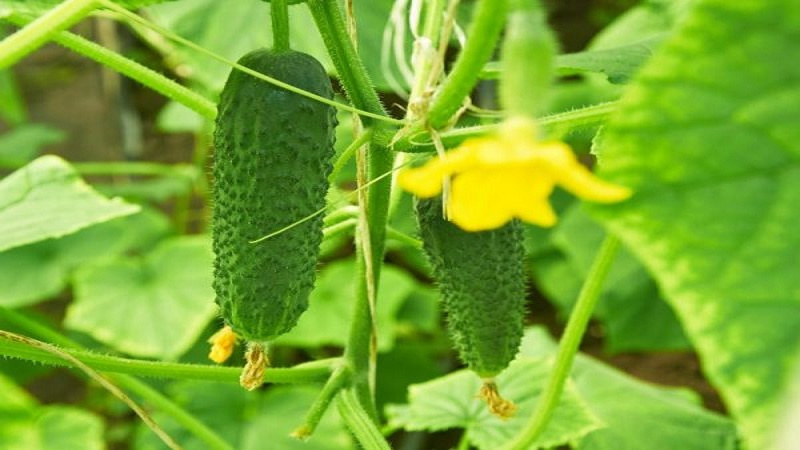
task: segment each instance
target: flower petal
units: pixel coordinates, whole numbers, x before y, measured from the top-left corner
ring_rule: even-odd
[[[584,166],[580,164],[566,144],[555,142],[541,147],[541,157],[557,183],[566,190],[585,200],[608,203],[621,201],[629,198],[632,194],[631,190],[626,187],[607,182],[597,177]]]
[[[490,171],[472,170],[456,176],[452,184],[452,189],[448,203],[448,214],[451,221],[466,231],[481,231],[498,228],[513,218],[512,212],[503,198],[508,187],[505,183],[502,172]]]

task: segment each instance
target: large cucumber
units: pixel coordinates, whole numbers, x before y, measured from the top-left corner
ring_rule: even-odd
[[[213,246],[216,257],[214,266],[216,299],[224,319],[237,335],[249,341],[262,342],[268,341],[290,330],[308,306],[308,297],[313,286],[322,233],[322,215],[317,215],[275,236],[257,243],[252,242],[316,213],[324,207],[335,137],[336,115],[333,107],[275,86],[238,70],[233,69],[221,94],[214,135]],[[260,49],[247,54],[239,60],[239,64],[325,98],[332,98],[333,94],[329,78],[321,64],[311,56],[300,52]]]

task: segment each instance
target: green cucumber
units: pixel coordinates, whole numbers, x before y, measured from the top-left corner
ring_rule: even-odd
[[[433,275],[439,286],[443,304],[448,320],[448,330],[462,361],[483,379],[489,380],[504,370],[517,354],[523,333],[526,297],[526,289],[523,260],[524,256],[522,225],[515,220],[498,229],[479,232],[466,232],[445,219],[442,214],[442,201],[440,197],[417,201],[416,211],[423,245],[433,269]]]
[[[241,71],[232,70],[220,97],[214,135],[213,208],[214,289],[223,319],[236,335],[249,341],[266,342],[290,330],[308,306],[308,296],[313,287],[322,234],[322,215],[316,213],[324,208],[335,138],[336,114],[333,107],[274,86]],[[330,81],[322,65],[310,55],[290,50],[280,51],[261,49],[248,53],[239,60],[239,64],[325,98],[334,97]],[[275,236],[257,243],[252,242],[292,224],[296,224]],[[295,223],[312,215],[311,219]]]

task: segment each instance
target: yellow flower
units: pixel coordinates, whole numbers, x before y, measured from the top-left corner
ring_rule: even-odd
[[[223,363],[230,357],[233,352],[236,340],[236,336],[230,327],[226,325],[221,329],[211,336],[208,342],[212,344],[212,347],[209,354],[209,359],[217,363]]]
[[[450,176],[452,186],[448,196],[447,213],[451,221],[467,231],[481,231],[499,227],[514,218],[545,227],[553,226],[557,219],[548,199],[556,184],[583,199],[596,202],[618,202],[631,196],[630,189],[600,180],[579,163],[569,147],[562,142],[537,140],[535,121],[525,118],[510,118],[501,124],[496,135],[469,139],[443,157],[433,159],[421,167],[402,170],[398,176],[399,186],[422,198],[437,196],[442,190],[443,180]]]

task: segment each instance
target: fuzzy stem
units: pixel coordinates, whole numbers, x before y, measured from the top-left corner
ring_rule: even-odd
[[[600,125],[617,109],[617,102],[607,102],[582,108],[541,117],[536,120],[545,132],[558,131],[567,131],[586,128]],[[481,136],[496,130],[497,124],[458,128],[442,132],[439,135],[445,147],[452,148],[469,138]],[[394,151],[431,152],[435,151],[434,145],[427,132],[422,132],[416,135],[399,139],[393,145]]]
[[[462,105],[464,99],[475,86],[482,68],[491,57],[497,43],[506,18],[507,0],[480,0],[477,6],[469,29],[467,42],[457,58],[453,68],[444,82],[438,94],[434,99],[428,112],[428,125],[435,129],[441,128],[447,124],[455,113]]]
[[[381,139],[373,139],[367,157],[367,178],[372,183],[368,189],[363,219],[368,225],[368,242],[363,240],[358,251],[363,251],[365,242],[368,250],[369,265],[364,257],[358,258],[359,281],[348,343],[344,354],[353,373],[352,382],[362,406],[373,418],[377,417],[368,379],[371,371],[370,348],[372,326],[369,296],[370,289],[376,293],[384,251],[386,227],[392,180],[386,178],[374,181],[392,170],[393,156],[384,145],[375,144]],[[348,35],[342,13],[336,0],[308,0],[308,5],[350,100],[356,107],[378,115],[387,115],[371,83],[365,69]],[[365,126],[370,126],[373,121],[364,118]],[[375,135],[386,134],[376,128]],[[369,279],[367,279],[367,267],[371,267]]]
[[[339,366],[334,372],[323,387],[320,393],[306,415],[303,425],[293,432],[292,436],[301,439],[306,439],[312,435],[332,401],[349,380],[350,373],[345,366]]]
[[[54,33],[67,28],[85,17],[98,6],[97,0],[67,0],[52,9],[0,42],[0,69],[10,66],[26,55],[32,52],[45,43]]]
[[[521,432],[510,443],[503,446],[502,450],[522,450],[530,448],[532,444],[541,434],[545,429],[559,401],[565,384],[568,378],[576,354],[597,301],[600,296],[603,285],[613,263],[619,247],[619,239],[609,234],[603,242],[597,254],[581,290],[560,342],[555,364],[545,388],[538,402],[536,409]]]
[[[271,0],[271,10],[270,8],[272,22],[273,42],[273,49],[277,51],[287,51],[290,49],[288,4],[286,0]]]
[[[193,364],[172,363],[131,359],[98,354],[93,352],[68,348],[63,350],[88,366],[99,371],[123,373],[149,377],[238,383],[240,368]],[[332,364],[330,360],[320,362],[303,364],[290,368],[272,368],[266,372],[264,380],[267,383],[310,383],[324,381],[330,375]],[[67,362],[45,351],[25,345],[0,335],[0,355],[58,366],[67,366]]]
[[[340,415],[348,428],[353,434],[361,445],[366,450],[390,450],[391,448],[388,443],[362,406],[356,393],[351,389],[343,389],[337,398],[337,404]]]

